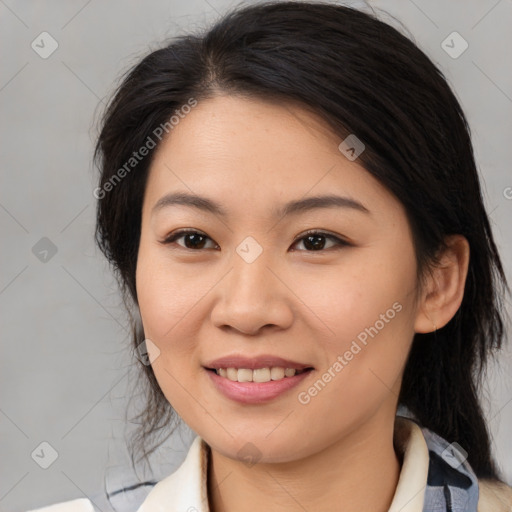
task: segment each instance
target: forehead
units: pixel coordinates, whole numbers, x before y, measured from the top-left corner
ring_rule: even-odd
[[[320,117],[297,103],[283,104],[234,96],[220,96],[199,102],[172,127],[158,148],[157,153],[164,152],[177,154],[188,153],[188,159],[208,155],[233,160],[242,157],[246,159],[248,154],[259,161],[275,159],[300,159],[312,152],[330,151],[339,144],[340,139]]]
[[[343,139],[333,132],[320,117],[295,104],[282,104],[238,97],[222,96],[200,102],[173,127],[157,148],[150,170],[145,201],[153,206],[166,193],[177,190],[220,198],[223,203],[254,209],[256,205],[280,203],[301,197],[334,193],[372,203],[377,208],[385,207],[381,201],[395,201],[389,192],[359,164],[346,158],[338,148]]]

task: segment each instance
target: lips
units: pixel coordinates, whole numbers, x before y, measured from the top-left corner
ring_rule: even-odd
[[[311,365],[275,356],[266,355],[250,358],[237,355],[230,355],[208,362],[204,367],[208,372],[217,389],[230,399],[244,403],[261,403],[274,398],[295,386],[306,377],[308,373],[314,369]]]
[[[285,394],[305,380],[314,370],[313,366],[303,363],[269,355],[250,358],[239,356],[226,356],[209,362],[204,365],[205,372],[214,386],[219,392],[230,400],[244,404],[250,404],[257,405],[269,402]]]

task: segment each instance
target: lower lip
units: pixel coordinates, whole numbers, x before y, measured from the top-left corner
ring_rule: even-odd
[[[217,389],[228,398],[235,401],[246,404],[256,404],[266,402],[276,398],[280,395],[293,388],[305,379],[313,370],[306,371],[292,377],[285,377],[279,380],[262,383],[232,381],[225,377],[220,377],[215,371],[205,370],[209,375]]]

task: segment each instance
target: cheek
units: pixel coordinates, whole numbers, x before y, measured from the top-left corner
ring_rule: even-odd
[[[347,349],[351,341],[359,336],[362,341],[369,335],[367,330],[375,326],[381,336],[393,338],[404,324],[410,326],[413,312],[410,306],[415,286],[415,265],[413,253],[406,253],[400,261],[395,260],[395,251],[386,250],[378,251],[365,250],[355,251],[339,265],[304,273],[294,277],[294,290],[310,311],[316,315],[317,319],[315,323],[327,335],[323,338],[331,351]],[[404,339],[403,332],[399,339]]]
[[[202,283],[171,265],[165,258],[141,247],[138,258],[136,279],[139,306],[145,337],[151,340],[159,349],[158,356],[152,364],[155,375],[164,393],[172,393],[177,384],[173,376],[177,377],[180,383],[189,378],[186,373],[193,367],[197,336],[200,324],[196,316],[201,313],[201,297],[207,292],[203,288],[209,284],[207,279]]]
[[[322,338],[318,348],[324,351],[323,366],[318,373],[322,381],[307,395],[322,396],[315,407],[328,407],[333,403],[339,403],[344,410],[348,407],[357,409],[380,402],[390,393],[394,392],[404,365],[414,332],[413,292],[416,281],[416,269],[413,251],[407,246],[380,251],[378,257],[362,257],[362,251],[342,267],[336,268],[328,279],[324,279],[321,289],[313,287],[313,282],[303,286],[302,292],[315,312],[330,329],[330,335]],[[396,255],[398,249],[402,250],[402,258],[398,262]],[[324,380],[329,382],[324,386]]]
[[[182,324],[187,322],[187,317],[195,315],[197,306],[210,285],[206,273],[202,279],[197,279],[197,268],[193,273],[184,265],[178,266],[158,251],[141,245],[138,258],[136,277],[138,301],[146,336],[158,340],[166,340],[170,342],[176,337],[174,333],[183,329]]]
[[[139,307],[145,336],[155,344],[158,350],[156,358],[152,359],[152,369],[163,394],[176,412],[183,418],[190,419],[190,392],[198,396],[198,392],[189,384],[194,382],[194,375],[200,363],[196,360],[196,343],[199,324],[196,316],[201,313],[201,298],[205,293],[198,279],[176,270],[175,265],[171,268],[169,262],[155,251],[147,250],[141,245],[139,252],[136,277]]]

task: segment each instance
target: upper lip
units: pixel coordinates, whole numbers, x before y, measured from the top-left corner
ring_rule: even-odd
[[[289,368],[301,370],[313,367],[311,365],[285,359],[280,357],[269,355],[263,355],[252,357],[246,357],[239,355],[229,355],[212,360],[204,364],[205,368],[216,369],[237,368],[252,369],[278,367]]]

